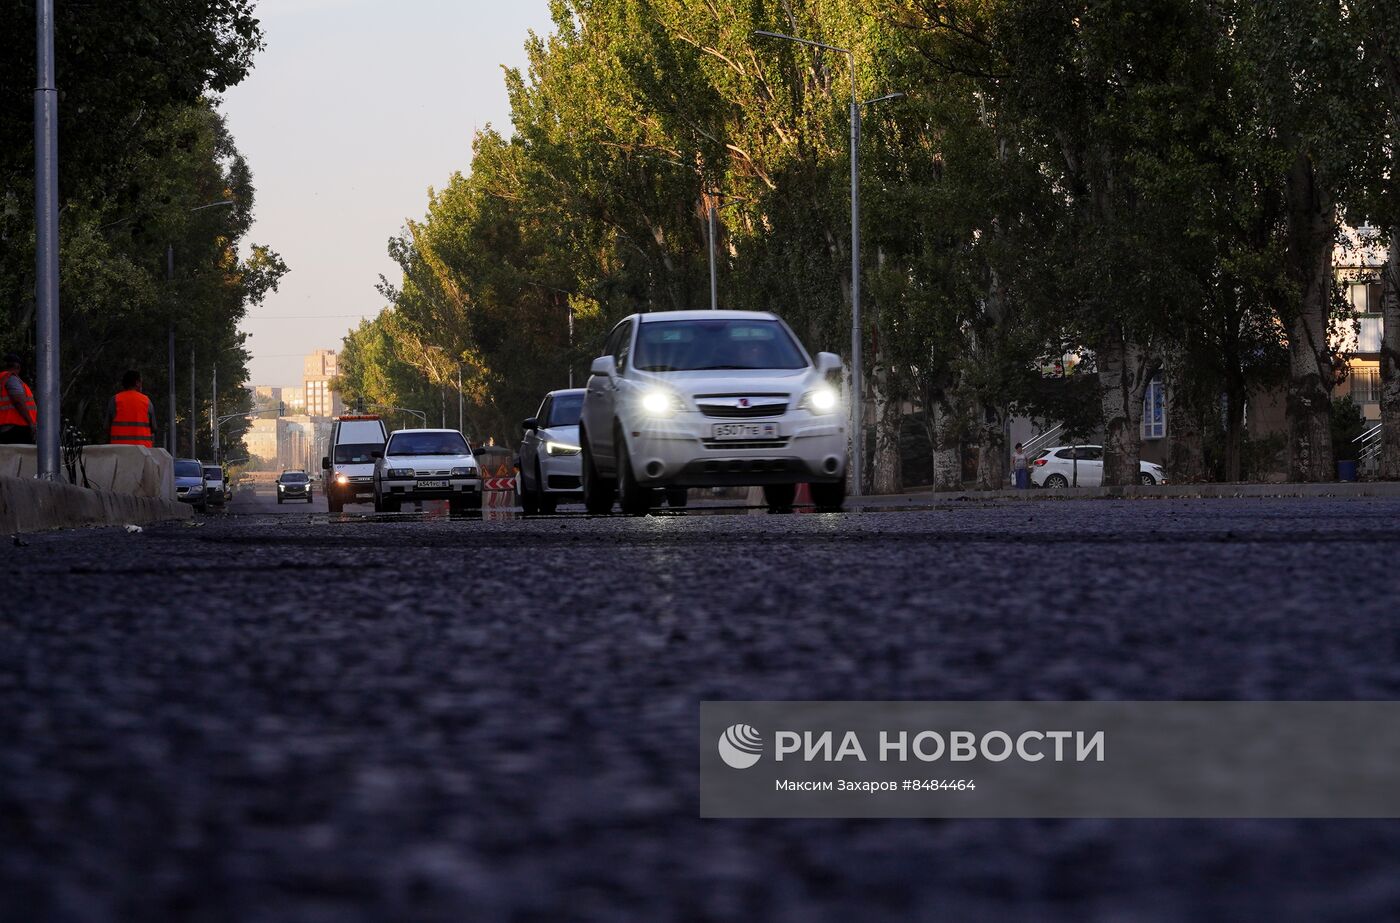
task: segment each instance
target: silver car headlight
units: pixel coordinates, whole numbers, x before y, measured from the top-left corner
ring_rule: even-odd
[[[552,457],[571,456],[580,454],[581,450],[581,446],[561,442],[551,441],[546,441],[546,453]]]
[[[455,478],[468,478],[477,476],[477,468],[472,466],[462,466],[460,467],[454,467],[451,471],[451,476]]]
[[[674,393],[658,388],[654,388],[645,392],[641,398],[640,405],[643,412],[649,416],[659,418],[670,417],[681,409],[681,403],[679,399]]]
[[[830,386],[823,386],[804,394],[798,406],[814,414],[821,415],[833,413],[839,408],[840,400],[838,392]]]

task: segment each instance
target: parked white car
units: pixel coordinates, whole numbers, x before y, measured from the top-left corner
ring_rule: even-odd
[[[559,502],[581,500],[581,451],[578,425],[585,393],[584,388],[552,391],[545,396],[535,416],[523,421],[524,432],[519,453],[519,498],[525,514],[554,513]]]
[[[403,502],[448,499],[451,512],[457,514],[480,508],[482,483],[478,464],[465,438],[459,431],[450,429],[410,429],[393,432],[381,452],[375,452],[374,487],[375,512],[398,512]]]
[[[1030,479],[1033,486],[1054,489],[1060,489],[1076,485],[1082,487],[1097,487],[1103,484],[1103,447],[1098,445],[1055,446],[1042,450],[1032,461],[1030,467]],[[1149,486],[1167,483],[1166,473],[1162,466],[1144,461],[1140,465],[1140,485]]]
[[[810,483],[814,503],[821,509],[840,509],[846,494],[847,441],[846,406],[840,390],[841,359],[830,352],[811,358],[787,325],[773,313],[705,310],[636,314],[617,324],[606,341],[605,354],[593,361],[582,408],[579,439],[584,500],[590,513],[609,513],[616,497],[625,513],[644,514],[659,492],[696,487],[761,485],[770,509],[791,508],[798,483]]]

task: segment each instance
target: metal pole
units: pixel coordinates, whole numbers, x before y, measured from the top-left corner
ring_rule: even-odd
[[[850,119],[851,207],[851,261],[852,317],[851,349],[852,359],[852,463],[856,476],[850,480],[851,494],[858,497],[863,495],[863,457],[864,453],[862,340],[861,329],[861,286],[860,263],[861,244],[860,227],[859,147],[861,126],[860,101],[856,91],[854,59],[852,55],[851,62],[852,95]]]
[[[712,198],[708,210],[708,240],[710,287],[710,306],[713,311],[718,309],[717,286],[716,251],[716,209]]]
[[[461,366],[459,362],[457,369],[458,410],[459,412],[459,432],[465,433],[464,426],[464,401],[462,387]]]
[[[35,141],[36,281],[38,407],[36,440],[39,479],[58,480],[60,476],[60,446],[61,396],[59,360],[59,274],[57,116],[58,97],[54,75],[54,23],[53,0],[36,0],[37,80],[34,95]]]
[[[166,256],[168,289],[172,302],[172,314],[168,329],[168,394],[169,414],[167,440],[167,445],[172,458],[177,455],[176,386],[174,308],[173,297],[174,265],[173,245],[168,243]]]
[[[190,417],[189,421],[191,458],[198,458],[197,447],[197,420],[195,362],[195,352],[193,344],[190,350]]]
[[[217,406],[217,356],[213,364],[211,388],[211,408],[210,412],[211,430],[211,443],[214,464],[218,464],[220,459],[220,451]]]
[[[568,316],[568,386],[571,390],[574,386],[573,353],[574,331],[574,316],[572,308],[572,301],[567,304]]]

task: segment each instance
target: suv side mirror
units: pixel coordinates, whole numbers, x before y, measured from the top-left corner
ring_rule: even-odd
[[[615,363],[613,357],[609,356],[601,356],[594,359],[590,368],[590,374],[594,375],[611,377],[614,373],[615,367]]]
[[[532,417],[524,420],[522,424],[524,431],[529,432],[538,430],[539,426],[538,418]]]
[[[816,357],[816,365],[818,370],[824,373],[829,373],[834,371],[839,372],[842,370],[842,360],[838,354],[827,352],[819,352]]]
[[[330,466],[330,461],[328,456],[326,456],[321,458],[321,468],[324,470],[329,470]]]

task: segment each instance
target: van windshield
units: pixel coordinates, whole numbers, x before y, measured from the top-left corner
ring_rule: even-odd
[[[222,480],[223,476],[222,470],[218,467],[211,467],[204,467],[204,476],[209,480]]]
[[[343,464],[368,464],[374,462],[373,453],[382,450],[382,444],[372,444],[341,444],[336,446],[334,454],[334,463],[338,465]]]

